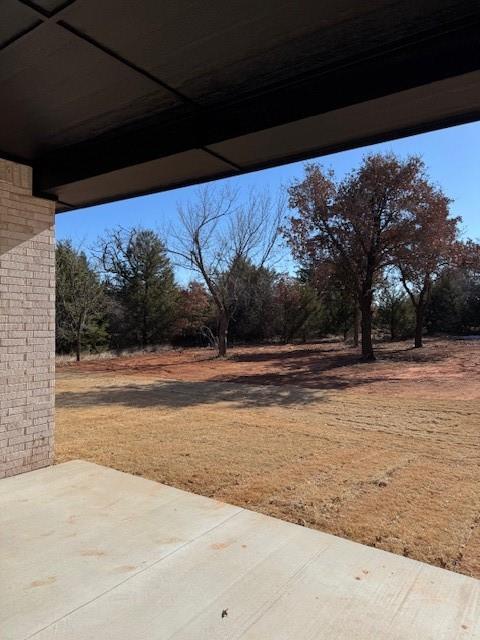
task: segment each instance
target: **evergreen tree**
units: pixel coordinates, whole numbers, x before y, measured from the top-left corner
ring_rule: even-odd
[[[98,274],[84,253],[74,247],[70,240],[58,242],[56,248],[56,349],[60,352],[68,352],[75,351],[77,362],[81,357],[81,352],[84,347],[96,349],[107,342],[107,333],[105,321],[105,299],[104,290]]]
[[[116,322],[112,322],[119,346],[139,344],[144,348],[148,345],[164,341],[172,335],[177,311],[178,289],[175,283],[173,270],[164,245],[158,234],[152,230],[135,227],[130,229],[117,228],[109,231],[99,244],[99,259],[106,277],[108,289],[116,305]]]

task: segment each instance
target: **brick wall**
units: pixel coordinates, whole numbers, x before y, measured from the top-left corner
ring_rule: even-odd
[[[54,407],[54,294],[55,290],[54,259],[54,203],[33,197],[31,168],[0,159],[0,478],[48,465],[52,462]]]

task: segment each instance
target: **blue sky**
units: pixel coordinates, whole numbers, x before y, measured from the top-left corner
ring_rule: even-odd
[[[392,151],[402,156],[417,154],[422,156],[428,168],[430,175],[454,201],[452,208],[452,214],[462,216],[464,236],[480,240],[480,122],[460,126],[322,157],[318,160],[324,167],[332,167],[339,177],[357,165],[367,151]],[[175,222],[177,203],[193,197],[196,187],[189,187],[163,193],[136,198],[56,215],[56,235],[58,239],[72,238],[74,244],[82,246],[87,252],[104,230],[119,225],[127,227],[135,225],[161,229]],[[284,185],[288,185],[294,178],[301,177],[303,172],[303,162],[283,166],[224,180],[246,190],[251,186],[267,188],[273,193]],[[179,274],[181,281],[187,277],[183,274]]]

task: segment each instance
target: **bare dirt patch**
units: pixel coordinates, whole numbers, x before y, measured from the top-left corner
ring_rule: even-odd
[[[451,569],[480,577],[480,342],[432,340],[423,351],[412,351],[404,344],[381,346],[379,362],[361,365],[355,353],[341,344],[237,349],[227,360],[212,359],[210,352],[198,350],[172,352],[59,366],[57,390],[57,461],[82,458],[156,480]]]

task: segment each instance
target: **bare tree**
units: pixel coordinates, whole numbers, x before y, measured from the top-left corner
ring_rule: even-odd
[[[199,274],[207,287],[216,308],[218,321],[217,331],[218,355],[225,356],[227,351],[228,329],[239,293],[241,266],[247,262],[258,267],[263,266],[272,258],[277,241],[279,228],[285,209],[285,200],[283,196],[274,201],[268,193],[251,190],[244,200],[240,198],[239,192],[228,188],[206,186],[199,189],[194,200],[178,207],[179,224],[169,235],[169,250],[181,265]]]

